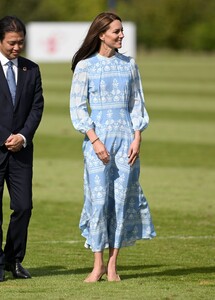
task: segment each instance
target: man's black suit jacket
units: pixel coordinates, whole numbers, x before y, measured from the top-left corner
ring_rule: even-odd
[[[16,93],[15,106],[13,106],[9,88],[2,67],[0,63],[0,167],[8,155],[8,151],[4,145],[5,142],[10,135],[20,133],[26,138],[27,146],[22,148],[19,152],[12,153],[15,159],[23,166],[31,166],[33,161],[33,139],[36,129],[37,129],[42,117],[44,103],[41,79],[40,71],[38,65],[31,61],[23,57],[18,57],[18,76]]]

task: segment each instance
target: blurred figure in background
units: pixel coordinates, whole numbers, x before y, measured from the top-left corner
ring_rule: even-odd
[[[31,216],[32,204],[32,182],[33,148],[33,138],[42,117],[44,103],[40,72],[38,65],[20,55],[24,45],[26,30],[25,25],[17,17],[7,16],[0,20],[0,121],[0,281],[4,281],[4,276],[5,270],[11,271],[15,278],[31,278],[30,274],[21,264],[24,258],[26,251],[27,236],[29,221]],[[6,182],[10,197],[10,207],[13,211],[10,220],[4,250],[2,248],[2,241],[3,237],[2,228],[3,218],[2,201],[4,186],[4,182]]]
[[[122,55],[118,51],[122,46],[122,41],[124,37],[122,22],[119,16],[110,12],[99,14],[92,23],[82,45],[73,58],[72,63],[73,77],[70,96],[70,109],[71,117],[74,127],[85,135],[83,146],[84,162],[84,204],[80,221],[80,227],[82,234],[86,239],[85,246],[92,249],[94,256],[94,266],[92,272],[86,277],[85,282],[97,282],[106,272],[108,281],[120,281],[120,277],[117,271],[117,258],[121,247],[133,245],[136,240],[154,238],[155,233],[148,204],[139,183],[140,163],[139,156],[141,141],[141,132],[148,126],[149,118],[145,108],[143,92],[138,68],[133,58]],[[109,248],[109,259],[106,267],[103,257],[104,248]],[[89,104],[91,113],[87,112]]]

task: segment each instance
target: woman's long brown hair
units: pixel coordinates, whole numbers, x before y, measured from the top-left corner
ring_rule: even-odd
[[[113,21],[118,20],[121,22],[121,18],[115,14],[111,12],[103,12],[96,17],[92,23],[84,40],[81,46],[78,51],[77,51],[73,57],[72,62],[72,71],[74,72],[76,66],[79,61],[87,58],[93,54],[99,51],[100,46],[101,42],[100,37],[99,39],[100,34],[105,32],[108,30],[109,26]]]

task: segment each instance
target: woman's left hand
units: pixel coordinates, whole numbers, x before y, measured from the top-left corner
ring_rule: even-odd
[[[139,156],[141,141],[141,136],[139,131],[138,131],[136,132],[135,133],[135,137],[133,141],[130,146],[128,154],[129,161],[128,159],[128,163],[131,167],[135,162],[136,160]]]

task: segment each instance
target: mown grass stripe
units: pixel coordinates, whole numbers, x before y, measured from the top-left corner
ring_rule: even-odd
[[[167,166],[182,167],[186,168],[191,167],[215,168],[215,160],[213,159],[215,151],[215,144],[203,143],[174,142],[170,141],[158,141],[146,140],[142,146],[143,148],[140,154],[142,163],[147,166]],[[37,158],[50,159],[58,158],[65,159],[82,159],[82,153],[81,149],[83,136],[70,138],[66,136],[58,136],[57,139],[52,136],[40,134],[35,140],[36,141],[35,154]]]

